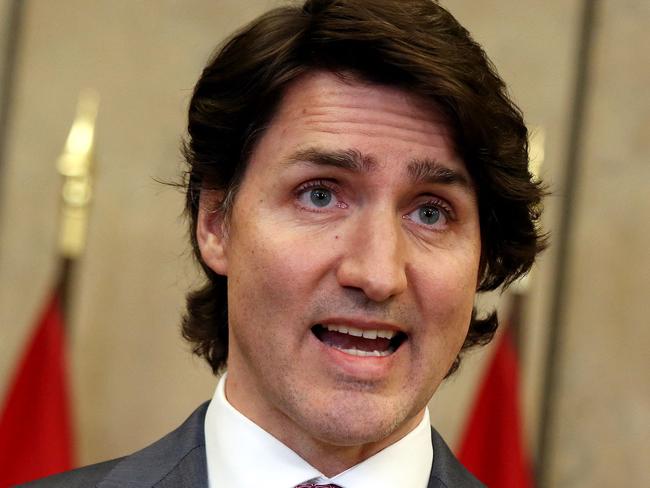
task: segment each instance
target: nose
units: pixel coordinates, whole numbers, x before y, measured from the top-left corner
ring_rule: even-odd
[[[354,223],[352,228],[345,237],[343,255],[339,263],[336,274],[339,285],[343,287],[359,289],[372,301],[379,303],[403,292],[407,285],[407,278],[405,270],[405,252],[401,227],[394,215],[389,212],[382,212],[382,215],[366,216],[362,223]]]

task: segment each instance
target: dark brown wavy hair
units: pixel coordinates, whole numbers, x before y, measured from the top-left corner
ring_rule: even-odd
[[[186,182],[186,208],[193,251],[207,277],[204,286],[189,293],[182,329],[183,335],[193,346],[193,351],[207,360],[215,373],[225,368],[228,352],[227,278],[216,274],[202,261],[196,237],[199,196],[203,189],[220,189],[226,196],[220,211],[228,212],[251,152],[277,107],[287,86],[301,74],[318,69],[352,75],[368,82],[394,86],[434,101],[444,110],[452,126],[457,150],[467,166],[477,189],[482,246],[479,292],[507,285],[528,271],[545,243],[538,227],[543,190],[528,171],[527,130],[520,111],[509,98],[505,85],[482,49],[452,15],[436,3],[426,0],[307,0],[302,7],[292,6],[276,8],[258,18],[231,37],[209,61],[195,87],[189,108],[188,136],[182,145],[188,168]],[[461,353],[469,347],[489,343],[498,327],[496,311],[481,319],[474,310],[466,340],[448,375],[458,368]]]

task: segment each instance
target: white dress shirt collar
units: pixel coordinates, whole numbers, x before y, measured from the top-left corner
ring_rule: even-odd
[[[318,483],[335,483],[345,488],[427,488],[433,457],[428,409],[419,425],[403,438],[362,462],[331,478],[327,478],[288,447],[236,410],[225,398],[225,386],[226,374],[220,380],[205,417],[205,435],[209,488],[250,488],[258,486],[268,488],[292,488],[298,484],[311,480]]]

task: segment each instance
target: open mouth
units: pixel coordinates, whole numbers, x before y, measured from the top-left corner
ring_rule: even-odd
[[[339,325],[330,325],[316,324],[311,329],[313,334],[322,342],[328,346],[336,349],[350,355],[357,356],[385,357],[394,353],[408,337],[405,333],[393,330],[379,329],[362,329]]]

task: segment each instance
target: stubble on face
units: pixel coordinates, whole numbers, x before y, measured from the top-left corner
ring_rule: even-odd
[[[227,246],[230,339],[226,396],[236,408],[326,474],[334,474],[365,459],[407,434],[421,419],[425,407],[461,347],[469,325],[480,257],[480,237],[475,195],[462,188],[425,184],[412,188],[405,166],[409,160],[440,161],[456,173],[467,173],[455,153],[443,115],[397,89],[344,81],[330,73],[316,72],[299,79],[290,86],[274,119],[254,150],[231,214]],[[409,339],[375,369],[368,360],[347,357],[318,341],[313,332],[315,323],[358,320],[403,329]],[[378,161],[374,172],[360,173],[308,164],[287,164],[293,154],[307,147],[357,151]],[[435,197],[453,207],[454,216],[445,227],[434,231],[411,222],[423,202]],[[323,181],[335,183],[339,205],[313,209],[301,185]]]

